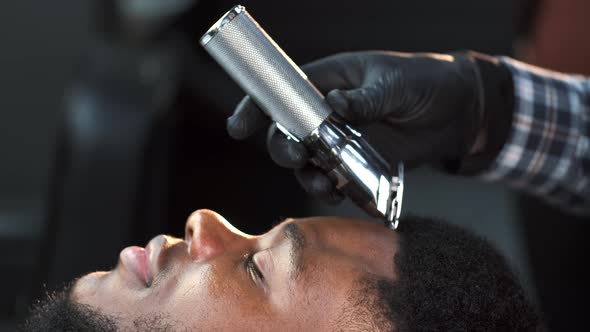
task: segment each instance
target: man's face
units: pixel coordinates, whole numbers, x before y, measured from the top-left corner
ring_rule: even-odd
[[[398,249],[398,234],[378,224],[352,219],[320,217],[287,220],[263,235],[251,236],[237,230],[217,213],[207,210],[198,210],[190,216],[186,225],[185,240],[160,235],[151,240],[145,248],[129,247],[121,251],[117,267],[109,272],[96,272],[83,277],[76,283],[72,296],[74,302],[86,304],[102,313],[116,317],[123,328],[132,328],[135,321],[163,316],[168,323],[194,330],[236,331],[291,330],[337,330],[348,315],[358,304],[359,281],[370,275],[380,278],[395,279],[394,256]]]

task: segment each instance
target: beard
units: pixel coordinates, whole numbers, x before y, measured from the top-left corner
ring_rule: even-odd
[[[117,331],[117,327],[116,320],[112,317],[103,314],[86,305],[73,302],[71,294],[75,281],[68,283],[61,291],[47,292],[43,298],[34,302],[32,306],[28,317],[20,329],[28,332],[47,331],[85,331],[108,332]]]

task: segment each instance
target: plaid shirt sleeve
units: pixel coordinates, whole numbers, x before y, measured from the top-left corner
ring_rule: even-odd
[[[557,73],[522,63],[506,57],[500,57],[499,60],[508,67],[513,76],[514,88],[514,112],[511,132],[507,142],[490,168],[481,175],[485,180],[504,180],[514,187],[534,194],[570,213],[590,215],[590,81],[584,77]]]

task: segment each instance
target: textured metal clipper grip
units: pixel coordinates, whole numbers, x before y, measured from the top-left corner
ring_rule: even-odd
[[[206,50],[259,106],[268,115],[277,123],[277,127],[290,137],[298,141],[302,141],[313,154],[312,162],[326,171],[342,192],[371,215],[384,218],[389,227],[395,229],[400,215],[403,190],[403,165],[399,163],[396,176],[392,175],[391,168],[367,142],[363,139],[362,135],[347,125],[334,114],[320,93],[299,68],[279,47],[247,12],[243,6],[235,6],[213,25],[201,39],[201,44]]]

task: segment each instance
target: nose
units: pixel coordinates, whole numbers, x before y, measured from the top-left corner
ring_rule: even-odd
[[[186,223],[185,232],[185,238],[189,245],[191,258],[195,261],[205,261],[213,258],[230,249],[234,248],[251,236],[240,231],[232,225],[219,214],[210,210],[203,209],[193,212]]]

